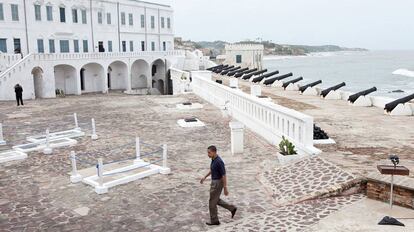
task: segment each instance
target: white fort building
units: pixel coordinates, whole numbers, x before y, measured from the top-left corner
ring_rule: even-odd
[[[24,88],[23,99],[48,98],[56,97],[56,90],[62,91],[66,94],[82,95],[82,93],[99,92],[106,93],[110,90],[118,90],[133,94],[172,94],[172,84],[169,75],[169,68],[173,66],[185,69],[190,63],[185,57],[186,52],[174,50],[173,11],[171,6],[135,0],[0,0],[0,100],[14,100],[14,86],[18,83]],[[198,59],[190,64],[192,70],[198,69]]]

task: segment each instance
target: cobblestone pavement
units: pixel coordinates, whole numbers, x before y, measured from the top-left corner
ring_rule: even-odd
[[[95,117],[99,140],[93,141],[88,137],[78,139],[78,144],[72,147],[56,149],[53,155],[45,155],[35,152],[29,153],[28,159],[0,165],[0,231],[204,231],[208,229],[204,222],[208,220],[208,184],[200,185],[199,180],[209,169],[209,160],[206,154],[206,146],[213,144],[217,145],[220,153],[227,165],[229,182],[230,196],[225,199],[235,203],[240,209],[234,220],[272,208],[271,199],[261,183],[256,180],[262,162],[275,162],[277,150],[248,130],[245,134],[246,144],[245,154],[239,155],[230,155],[230,132],[227,119],[222,117],[222,113],[211,105],[205,105],[204,110],[188,111],[179,111],[174,105],[187,100],[201,102],[191,94],[182,97],[162,96],[129,96],[113,93],[108,95],[87,95],[45,100],[27,101],[24,107],[16,108],[13,102],[0,102],[0,119],[4,125],[5,138],[9,143],[8,147],[22,142],[26,136],[41,133],[48,127],[52,131],[74,128],[72,113],[77,112],[80,125],[90,135],[90,118]],[[167,143],[169,151],[169,164],[173,173],[167,176],[157,175],[110,189],[108,194],[97,195],[91,187],[83,184],[70,184],[68,174],[71,170],[69,155],[71,150],[76,151],[82,159],[94,164],[98,157],[103,157],[105,163],[134,157],[133,145],[123,149],[123,153],[111,151],[115,147],[133,142],[136,134],[147,143],[159,145]],[[177,119],[194,115],[207,124],[205,128],[182,128],[177,125]],[[229,213],[219,209],[222,223],[232,222]],[[87,168],[92,165],[80,163],[78,169]]]
[[[220,226],[219,228],[210,231],[235,232],[259,232],[257,231],[263,232],[267,231],[271,232],[276,231],[309,231],[310,227],[332,213],[342,209],[347,206],[355,203],[366,197],[361,194],[355,194],[355,195],[336,197],[309,201],[301,203],[279,207],[265,212],[252,215],[227,225]]]
[[[271,192],[276,204],[281,205],[289,203],[294,203],[305,200],[339,190],[350,182],[356,180],[353,176],[343,171],[335,165],[318,157],[311,157],[297,162],[291,165],[267,170],[261,173],[259,178],[261,181]]]

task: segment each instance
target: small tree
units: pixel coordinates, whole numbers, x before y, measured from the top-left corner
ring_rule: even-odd
[[[282,140],[279,144],[279,148],[282,155],[293,155],[297,154],[297,151],[295,150],[295,146],[288,140],[283,136],[282,135]]]

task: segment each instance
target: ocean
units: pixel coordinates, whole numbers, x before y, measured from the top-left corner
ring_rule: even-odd
[[[371,95],[375,95],[398,98],[414,93],[414,51],[377,51],[347,52],[337,52],[315,53],[305,56],[265,56],[263,66],[270,71],[279,70],[280,74],[291,72],[295,75],[289,79],[302,76],[305,79],[300,83],[307,83],[322,79],[321,87],[327,88],[345,81],[346,86],[341,89],[353,92],[357,92],[376,86],[378,91]],[[405,92],[399,93],[393,92],[392,91],[401,90]]]

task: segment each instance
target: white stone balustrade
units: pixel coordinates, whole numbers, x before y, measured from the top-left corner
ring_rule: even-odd
[[[245,93],[214,82],[208,76],[212,72],[203,71],[192,72],[192,86],[194,93],[209,102],[218,107],[227,103],[231,111],[231,115],[250,129],[264,138],[269,142],[276,145],[281,141],[282,135],[294,143],[300,153],[311,154],[317,154],[322,152],[313,146],[313,118],[309,116],[291,109],[270,102],[262,101],[255,97]]]

